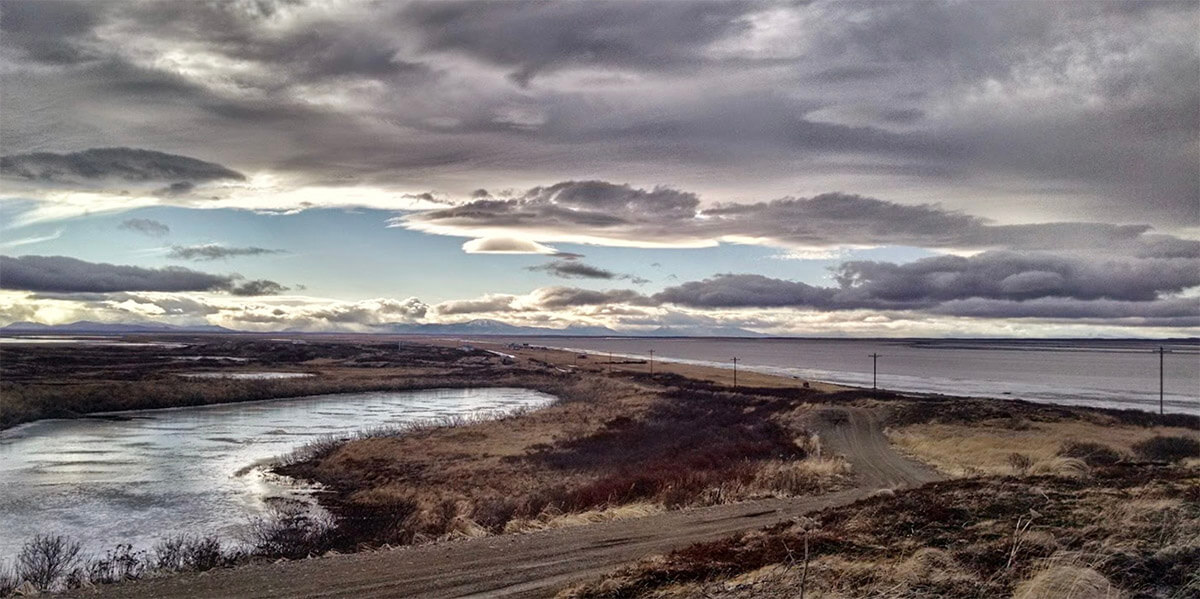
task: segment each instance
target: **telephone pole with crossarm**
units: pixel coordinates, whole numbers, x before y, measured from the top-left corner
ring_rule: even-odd
[[[873,353],[869,355],[873,360],[873,374],[872,389],[875,390],[877,389],[877,363],[878,357],[880,357],[878,353]]]

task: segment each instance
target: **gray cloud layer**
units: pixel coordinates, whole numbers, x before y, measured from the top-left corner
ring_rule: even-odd
[[[173,245],[168,253],[168,257],[177,259],[201,261],[210,261],[232,257],[265,255],[282,253],[283,250],[254,247],[230,247],[217,244],[203,244],[190,246]]]
[[[528,267],[527,270],[545,272],[560,278],[599,279],[606,280],[621,279],[628,280],[637,284],[644,284],[650,282],[643,278],[625,274],[621,274],[605,269],[588,265],[578,260],[583,256],[559,252],[560,259],[545,264]]]
[[[140,218],[131,218],[123,221],[118,227],[119,229],[137,232],[143,234],[153,237],[162,237],[170,233],[170,227],[164,223],[152,219]]]
[[[915,196],[941,197],[965,186],[979,193],[955,196],[955,210],[1012,202],[1012,208],[1106,222],[1136,218],[1161,226],[1198,225],[1200,108],[1200,51],[1194,42],[1198,5],[1193,2],[1024,3],[931,1],[918,3],[762,2],[393,2],[352,5],[330,12],[319,3],[263,0],[237,3],[165,2],[10,2],[0,14],[0,46],[6,66],[1,119],[8,149],[25,155],[69,141],[78,148],[133,144],[206,157],[244,169],[271,168],[322,181],[346,178],[406,184],[416,181],[465,196],[461,172],[478,172],[477,185],[504,188],[518,181],[557,179],[576,173],[654,183],[669,171],[676,185],[743,188],[756,197],[777,197],[788,190],[842,188],[878,195],[889,189],[921,190]],[[52,172],[74,170],[51,160]]]
[[[1180,294],[1200,286],[1200,264],[1189,258],[1094,258],[1036,253],[988,252],[970,257],[940,256],[903,264],[869,261],[849,261],[832,270],[837,286],[822,287],[754,274],[725,274],[673,286],[651,296],[629,289],[596,290],[557,286],[538,289],[522,302],[522,310],[555,310],[594,306],[679,307],[706,310],[782,308],[822,311],[860,310],[985,318],[1025,318],[1150,326],[1190,327],[1200,325],[1200,299]],[[474,300],[461,300],[438,305],[441,315],[513,311],[517,296],[494,295]]]
[[[749,204],[727,204],[703,209],[696,194],[662,187],[648,190],[600,181],[570,181],[544,187],[536,187],[512,197],[485,197],[444,209],[415,213],[396,222],[420,230],[470,235],[472,231],[506,229],[548,239],[585,235],[626,243],[696,243],[730,239],[757,240],[777,245],[801,247],[824,247],[844,245],[907,245],[920,247],[977,249],[1002,248],[1034,250],[1051,249],[1089,249],[1200,257],[1200,242],[1150,233],[1149,226],[1075,222],[1020,225],[999,225],[933,204],[906,205],[851,194],[827,193],[808,198],[788,198]]]
[[[190,190],[192,180],[201,182],[225,179],[244,180],[244,175],[221,165],[188,157],[141,149],[125,148],[99,148],[64,154],[45,152],[0,156],[0,172],[5,176],[28,180],[69,182],[82,180],[115,179],[133,182],[162,181],[176,181],[170,189],[174,194]]]
[[[751,274],[727,274],[670,287],[650,298],[655,302],[702,309],[757,308],[794,308],[824,310],[889,310],[926,312],[933,314],[987,318],[1036,318],[1096,321],[1127,319],[1158,326],[1196,326],[1200,321],[1200,298],[1178,296],[1180,292],[1200,286],[1200,264],[1189,258],[1099,259],[1005,252],[990,252],[971,257],[934,257],[906,264],[858,261],[841,264],[833,271],[838,287],[823,287]]]
[[[767,307],[800,307],[830,310],[847,309],[926,309],[959,300],[989,300],[1013,302],[1050,298],[1087,302],[1095,299],[1125,302],[1150,302],[1200,285],[1200,264],[1188,258],[1156,258],[1137,260],[1095,260],[1087,258],[1005,252],[989,252],[968,258],[948,256],[923,259],[905,264],[863,261],[845,262],[833,270],[838,287],[822,287],[750,274],[727,274],[668,288],[654,296],[655,301],[699,308]],[[1192,300],[1194,309],[1200,310],[1200,300]]]
[[[64,256],[29,256],[20,257],[0,256],[0,288],[16,290],[53,293],[104,293],[132,291],[182,292],[189,291],[223,291],[242,296],[278,294],[288,289],[270,280],[244,281],[239,275],[216,275],[179,267],[150,268],[89,262]]]
[[[610,280],[618,277],[618,274],[608,270],[591,266],[575,260],[558,260],[541,265],[529,267],[526,270],[546,272],[554,276],[565,278],[581,278]]]

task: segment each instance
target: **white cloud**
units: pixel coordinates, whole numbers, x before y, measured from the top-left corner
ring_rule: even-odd
[[[473,239],[462,244],[463,251],[470,254],[537,254],[552,255],[558,253],[556,249],[531,240],[508,237],[486,237]]]

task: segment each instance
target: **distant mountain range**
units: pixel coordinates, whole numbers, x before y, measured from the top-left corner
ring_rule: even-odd
[[[709,327],[699,326],[677,327],[661,327],[652,331],[623,332],[599,326],[571,325],[562,329],[542,327],[518,326],[491,319],[477,319],[462,323],[393,324],[380,327],[393,334],[438,335],[472,335],[525,336],[653,336],[661,337],[688,336],[761,337],[766,335],[743,329],[732,327]]]
[[[704,337],[764,337],[759,333],[734,327],[707,327],[703,326],[663,327],[647,332],[622,332],[599,326],[572,325],[562,329],[513,325],[492,319],[478,319],[460,323],[397,323],[378,326],[368,332],[383,334],[420,335],[567,336],[640,336],[673,337],[697,336]],[[102,323],[90,321],[80,321],[67,324],[51,325],[28,322],[17,322],[0,328],[0,334],[85,334],[180,333],[237,333],[241,331],[213,325],[182,326],[148,322],[138,323]],[[282,331],[288,333],[313,333],[307,330],[295,328]]]

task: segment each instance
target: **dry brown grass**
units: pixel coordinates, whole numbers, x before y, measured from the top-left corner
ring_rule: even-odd
[[[1038,573],[1031,578],[1019,584],[1013,594],[1013,599],[1121,599],[1125,595],[1114,587],[1102,574],[1090,568],[1071,566],[1053,566]]]
[[[932,465],[950,476],[969,476],[985,474],[1013,474],[1010,457],[1014,452],[1028,457],[1035,467],[1042,462],[1041,469],[1046,472],[1063,463],[1055,461],[1064,444],[1072,442],[1087,443],[1100,443],[1124,454],[1132,455],[1132,446],[1157,435],[1198,437],[1197,431],[1181,428],[1102,424],[1079,420],[1069,420],[1054,422],[1027,422],[1013,429],[1010,421],[993,420],[976,424],[916,424],[887,430],[889,439],[906,454]]]
[[[770,496],[792,496],[822,493],[845,486],[850,466],[840,457],[820,455],[819,441],[806,427],[795,402],[749,394],[732,394],[674,376],[667,387],[659,381],[560,374],[558,389],[541,388],[563,399],[554,405],[516,417],[449,428],[417,428],[398,435],[374,436],[323,446],[307,460],[280,469],[286,474],[315,480],[334,490],[330,503],[335,512],[389,498],[413,502],[418,508],[405,525],[410,541],[559,527],[647,513],[660,509],[692,505],[707,505]],[[403,542],[401,538],[363,538],[366,543]]]
[[[524,533],[586,525],[602,522],[644,517],[661,513],[667,510],[665,505],[653,503],[634,503],[617,506],[590,510],[574,513],[558,513],[554,510],[545,510],[535,518],[520,518],[509,521],[504,528],[504,533]]]
[[[1192,598],[1200,587],[1200,494],[1200,470],[1125,464],[1097,469],[1089,479],[1055,477],[951,480],[812,514],[812,521],[778,525],[654,557],[595,582],[568,589],[563,598],[705,597],[715,599],[796,598],[803,582],[807,597],[917,599],[990,597],[1104,599],[1126,597]],[[806,539],[811,549],[806,576],[802,549]]]

